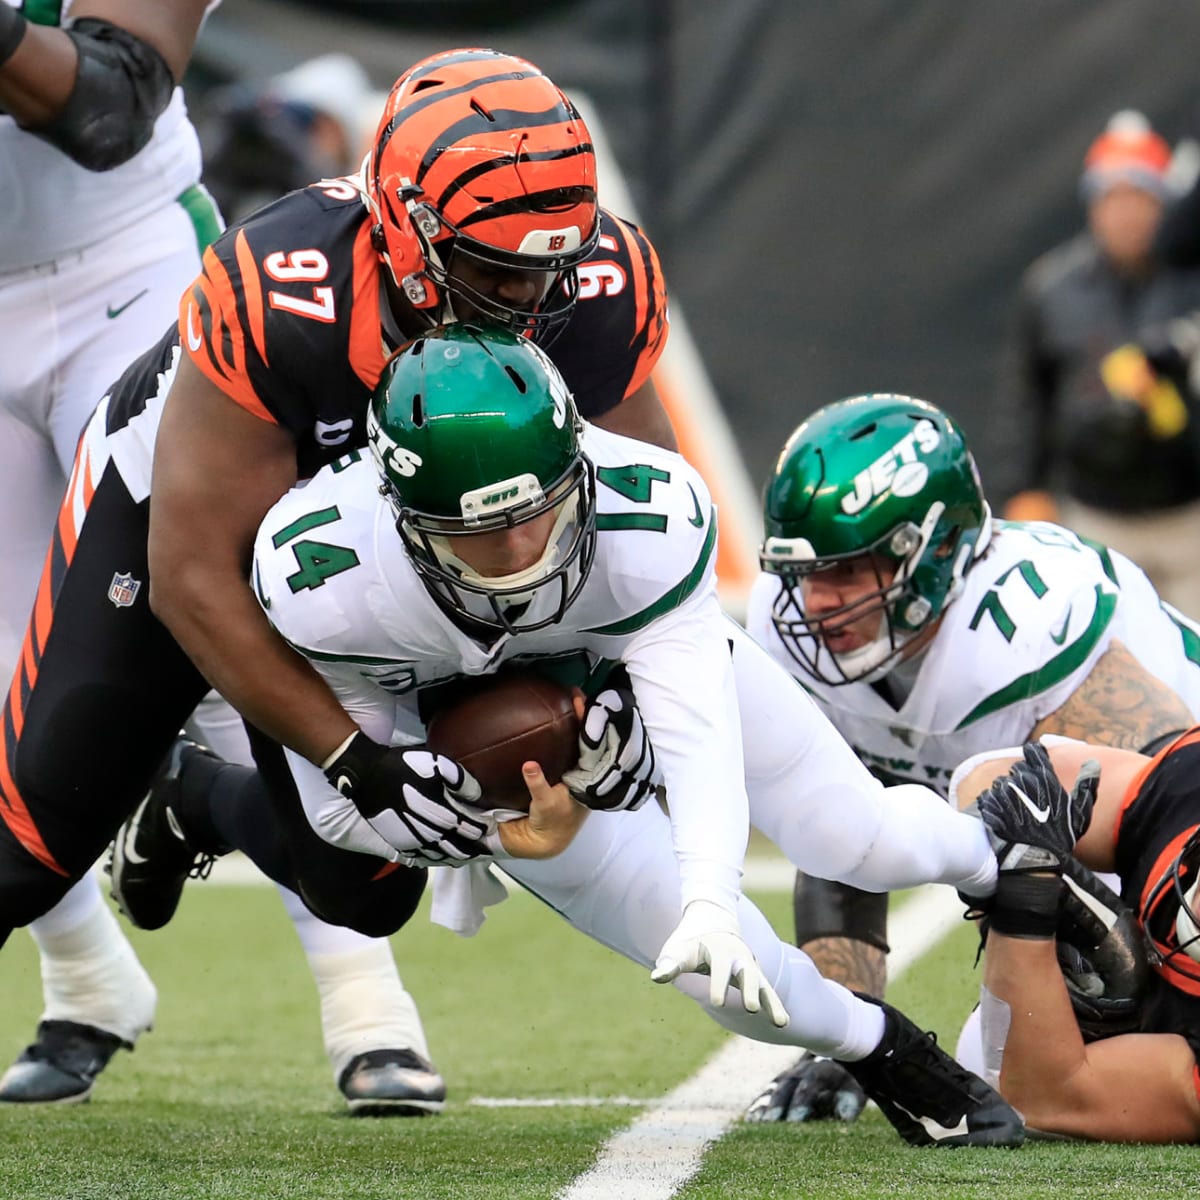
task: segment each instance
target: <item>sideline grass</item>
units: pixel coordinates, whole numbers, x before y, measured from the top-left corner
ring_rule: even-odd
[[[196,886],[171,929],[133,939],[161,989],[158,1028],[131,1054],[118,1055],[89,1105],[55,1110],[0,1110],[0,1196],[23,1200],[263,1200],[295,1197],[355,1200],[549,1200],[589,1165],[603,1140],[636,1112],[626,1107],[490,1109],[469,1105],[472,1096],[656,1098],[686,1078],[722,1043],[723,1033],[670,990],[657,988],[636,968],[573,933],[536,903],[519,897],[493,911],[479,939],[461,940],[419,918],[395,941],[402,972],[420,1002],[435,1057],[451,1086],[447,1113],[436,1119],[373,1121],[347,1117],[320,1047],[315,996],[297,943],[272,890]],[[679,1194],[685,1200],[902,1197],[1152,1199],[1193,1193],[1200,1155],[1196,1148],[1142,1149],[1041,1144],[1014,1152],[918,1151],[904,1147],[875,1110],[854,1127],[739,1126],[710,1151],[702,1170]],[[975,934],[965,926],[895,987],[894,999],[951,1045],[979,982],[970,968]],[[28,1039],[41,1005],[31,940],[18,933],[0,959],[6,1002],[0,1017],[0,1055],[6,1062]],[[789,897],[755,896],[780,929],[787,929]]]

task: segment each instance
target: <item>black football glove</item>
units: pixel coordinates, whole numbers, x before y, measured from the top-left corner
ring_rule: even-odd
[[[866,1094],[858,1083],[841,1064],[806,1051],[794,1065],[771,1080],[746,1111],[745,1119],[752,1122],[834,1120],[852,1122],[859,1117],[867,1101]]]
[[[1139,997],[1115,995],[1093,962],[1070,943],[1059,941],[1056,946],[1058,961],[1081,1035],[1085,1043],[1136,1031],[1140,1028],[1141,1005]]]
[[[359,732],[323,769],[331,784],[351,802],[376,833],[411,862],[424,865],[457,864],[494,853],[485,840],[495,829],[494,818],[474,807],[481,799],[481,787],[472,775],[453,760],[422,747],[383,747]]]
[[[1057,934],[1058,957],[1080,1030],[1086,1042],[1139,1029],[1142,997],[1150,975],[1146,941],[1133,911],[1106,883],[1073,857],[1065,862]]]
[[[577,801],[590,809],[612,811],[637,809],[655,792],[660,781],[653,748],[647,735],[633,693],[624,688],[608,688],[592,700],[585,711],[579,734],[580,751],[578,765],[563,774],[562,780]]]
[[[1023,761],[1014,764],[1005,775],[997,779],[978,799],[979,812],[992,841],[1001,870],[1053,869],[1069,856],[1090,823],[1099,783],[1099,764],[1089,758],[1080,769],[1069,795],[1060,783],[1048,753],[1039,742],[1028,742],[1022,747]],[[1030,849],[1047,854],[1028,853]]]

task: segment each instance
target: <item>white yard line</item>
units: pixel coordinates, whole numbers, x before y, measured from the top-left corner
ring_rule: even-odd
[[[773,891],[792,891],[795,869],[783,858],[755,856],[747,859],[743,885],[746,890]],[[210,886],[214,884],[229,886],[255,886],[266,885],[270,882],[249,859],[240,853],[232,853],[216,860],[210,877],[205,882],[188,886]]]
[[[698,1170],[707,1147],[722,1136],[771,1077],[795,1059],[797,1050],[734,1037],[689,1079],[604,1145],[595,1164],[560,1195],[561,1200],[667,1200]],[[929,888],[916,893],[890,920],[889,977],[894,981],[961,920],[962,905],[950,888]]]

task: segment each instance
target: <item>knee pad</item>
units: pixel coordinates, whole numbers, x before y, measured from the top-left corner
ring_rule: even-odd
[[[888,893],[866,892],[843,883],[817,878],[797,872],[794,888],[793,905],[797,946],[802,947],[807,943],[822,937],[845,937],[866,943],[886,953],[890,950],[887,940]]]

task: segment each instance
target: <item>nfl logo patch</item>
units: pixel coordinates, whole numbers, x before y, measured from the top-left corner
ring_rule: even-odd
[[[140,589],[141,582],[134,579],[130,573],[116,573],[113,578],[107,593],[109,599],[116,607],[127,607],[133,604]]]

